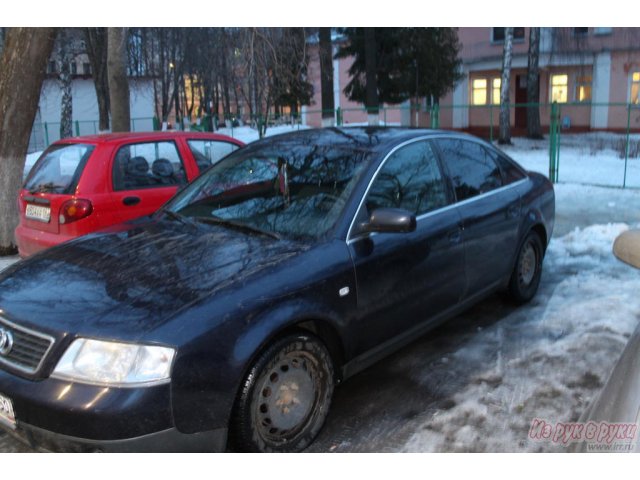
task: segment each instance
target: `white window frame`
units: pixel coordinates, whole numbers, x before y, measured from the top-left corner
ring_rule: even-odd
[[[504,39],[500,39],[496,40],[494,37],[494,30],[495,28],[499,28],[501,27],[491,27],[490,42],[493,45],[500,45],[504,44]],[[521,37],[517,37],[515,36],[515,32],[514,30],[514,35],[513,42],[516,43],[521,43],[525,42],[526,38],[526,27],[514,27],[514,29],[517,28],[523,28],[523,36]],[[503,27],[501,28],[506,28],[507,27]]]

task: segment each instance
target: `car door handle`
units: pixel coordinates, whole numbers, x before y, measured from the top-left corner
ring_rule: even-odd
[[[518,204],[513,204],[508,207],[506,212],[507,218],[511,219],[512,218],[517,218],[520,214],[520,205]]]
[[[141,198],[136,196],[128,196],[130,197],[125,197],[122,201],[123,204],[127,206],[133,206],[138,204],[141,200]]]
[[[448,238],[450,244],[455,245],[461,243],[462,239],[463,228],[459,226],[456,230],[449,233]]]

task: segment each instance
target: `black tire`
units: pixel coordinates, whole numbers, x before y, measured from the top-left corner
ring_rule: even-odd
[[[313,335],[305,333],[296,333],[286,335],[272,343],[256,360],[243,381],[235,406],[230,427],[231,444],[235,450],[254,452],[295,452],[303,450],[314,440],[323,425],[329,409],[334,386],[333,364],[329,353],[323,343]]]
[[[525,303],[531,300],[535,295],[539,286],[542,270],[542,264],[544,256],[544,251],[541,240],[538,234],[532,231],[525,238],[519,250],[509,284],[509,293],[512,300],[519,304]]]

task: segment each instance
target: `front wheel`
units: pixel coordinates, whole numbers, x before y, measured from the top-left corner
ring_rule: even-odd
[[[303,450],[313,441],[324,423],[329,407],[333,390],[333,366],[329,353],[322,342],[311,334],[298,333],[285,336],[277,340],[260,355],[245,378],[235,406],[231,427],[232,442],[235,448],[244,451],[279,452],[293,452]]]
[[[530,232],[525,239],[519,251],[509,284],[509,292],[512,299],[518,303],[525,303],[531,300],[537,292],[541,277],[543,256],[543,248],[542,243],[538,234],[534,232]]]

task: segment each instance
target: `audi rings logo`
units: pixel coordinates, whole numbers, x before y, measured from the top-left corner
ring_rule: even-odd
[[[5,356],[9,354],[13,346],[13,337],[10,331],[0,328],[0,355]]]

